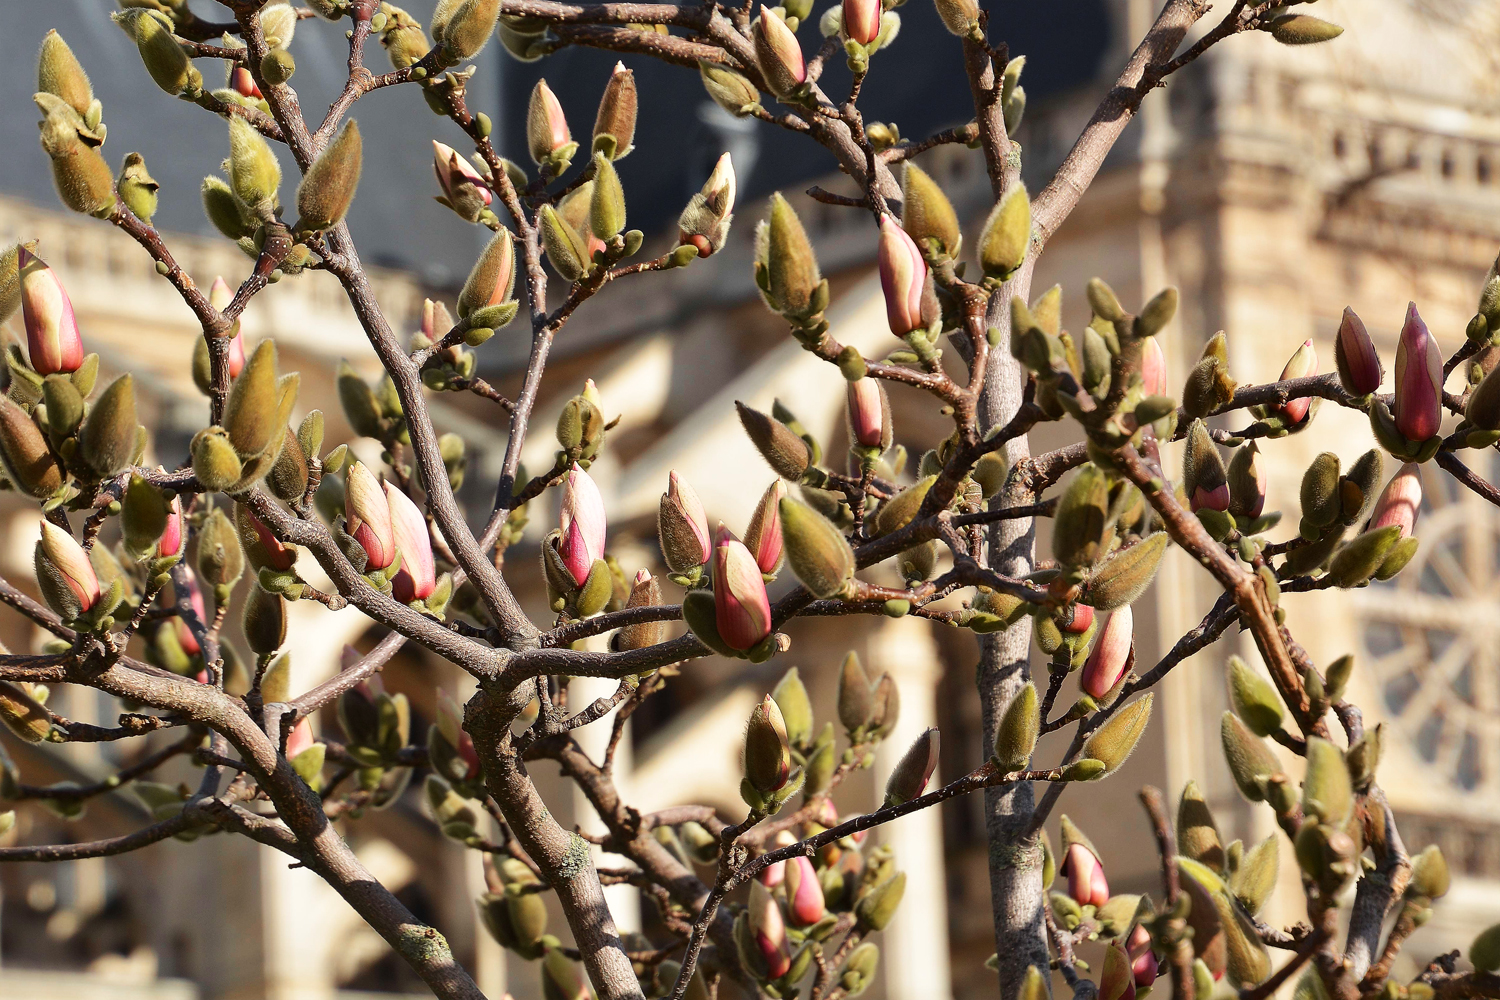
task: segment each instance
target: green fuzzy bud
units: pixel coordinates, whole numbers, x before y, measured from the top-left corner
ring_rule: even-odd
[[[884,503],[876,513],[871,526],[871,537],[881,537],[906,527],[917,515],[928,493],[938,477],[934,475],[922,478],[914,484],[902,490]]]
[[[1483,972],[1494,972],[1500,969],[1500,923],[1481,932],[1474,940],[1469,949],[1469,957],[1476,970]]]
[[[1001,281],[1005,280],[1023,264],[1030,245],[1032,222],[1029,196],[1024,185],[1017,181],[999,201],[986,221],[980,241],[979,260],[985,276]]]
[[[1343,588],[1355,587],[1367,581],[1378,571],[1394,547],[1401,539],[1401,529],[1399,525],[1390,525],[1382,528],[1361,533],[1336,552],[1329,565],[1329,575],[1336,585]]]
[[[85,71],[70,48],[55,29],[49,30],[42,43],[38,61],[38,75],[37,90],[60,97],[81,116],[87,116],[94,99],[91,83]]]
[[[63,487],[64,474],[37,425],[26,412],[14,403],[8,395],[0,396],[0,461],[6,476],[14,487],[30,496],[41,499],[50,497]]]
[[[1212,814],[1197,783],[1190,780],[1184,787],[1179,803],[1176,821],[1176,838],[1180,853],[1222,874],[1226,870],[1225,855],[1219,832]]]
[[[261,655],[269,655],[279,649],[285,641],[287,625],[283,598],[279,595],[268,592],[258,584],[252,585],[244,603],[242,625],[245,637],[252,651]]]
[[[297,436],[287,427],[283,445],[266,479],[266,483],[271,493],[279,499],[289,503],[300,501],[306,491],[309,480],[309,470],[308,463]]]
[[[1136,317],[1133,332],[1136,337],[1152,337],[1166,327],[1176,315],[1179,302],[1179,292],[1175,286],[1169,286],[1158,293],[1142,307],[1141,313]]]
[[[198,432],[191,443],[190,450],[194,475],[209,491],[225,491],[240,480],[242,464],[223,429],[218,427],[211,427]]]
[[[158,11],[128,11],[111,15],[136,42],[143,63],[154,81],[165,92],[175,96],[182,93],[201,89],[202,81],[201,75],[192,65],[187,53],[173,35],[173,23],[168,17]]]
[[[169,514],[168,502],[160,490],[139,475],[132,475],[123,495],[121,503],[121,525],[126,548],[133,556],[140,558],[153,551],[166,528]]]
[[[1091,463],[1085,465],[1074,474],[1058,505],[1054,521],[1053,536],[1054,555],[1063,566],[1073,567],[1090,565],[1102,555],[1111,527],[1109,519],[1109,479],[1102,469]]]
[[[1305,472],[1300,486],[1300,498],[1302,517],[1310,523],[1319,527],[1330,525],[1339,517],[1341,510],[1340,494],[1338,489],[1340,468],[1338,456],[1330,452],[1323,452],[1316,457]]]
[[[594,180],[589,212],[589,225],[593,234],[601,240],[608,241],[621,232],[626,225],[626,206],[622,185],[611,160],[602,153],[595,153],[593,162],[594,170]]]
[[[1048,1000],[1049,995],[1046,980],[1040,970],[1035,965],[1027,967],[1018,1000]]]
[[[804,771],[805,777],[803,789],[804,793],[809,796],[820,794],[828,789],[837,761],[835,744],[830,740],[819,743],[808,756]],[[824,729],[831,734],[832,725],[830,722]]]
[[[240,240],[251,236],[257,228],[256,220],[252,217],[224,180],[217,176],[210,175],[204,178],[201,190],[203,205],[207,218],[221,234],[232,240]]]
[[[1137,600],[1153,580],[1159,568],[1170,540],[1167,532],[1156,532],[1139,541],[1108,556],[1089,578],[1087,592],[1087,602],[1097,611],[1110,611],[1132,603]]]
[[[63,204],[73,211],[104,217],[115,205],[114,176],[98,149],[81,140],[77,119],[68,120],[56,113],[48,113],[41,125],[41,144],[51,160],[54,185]],[[39,94],[36,101],[42,106],[44,96],[66,108],[59,99]]]
[[[279,86],[288,82],[294,74],[296,69],[295,59],[287,49],[280,47],[275,47],[268,50],[261,60],[259,67],[262,79],[271,86]]]
[[[858,926],[865,931],[879,931],[885,929],[893,918],[904,894],[906,883],[906,872],[898,872],[866,891],[855,904],[855,913]]]
[[[746,729],[744,744],[744,767],[747,780],[757,792],[767,795],[780,789],[787,783],[792,767],[791,751],[785,725],[779,708],[774,700],[768,696],[752,713]]]
[[[369,437],[380,437],[383,429],[383,419],[379,404],[370,386],[345,360],[341,360],[337,372],[336,385],[341,404],[346,418],[356,434]]]
[[[550,206],[544,205],[539,211],[540,226],[543,245],[548,260],[560,277],[569,282],[577,281],[591,268],[591,259],[582,236]]]
[[[101,478],[111,477],[128,466],[134,456],[138,436],[133,377],[127,374],[121,376],[108,386],[93,407],[83,425],[80,437],[80,451],[91,470]]]
[[[21,308],[21,291],[19,269],[19,258],[20,244],[10,243],[0,254],[0,324],[9,319]]]
[[[867,364],[859,350],[851,345],[847,345],[839,352],[836,363],[846,380],[853,382],[865,377],[867,373]]]
[[[1432,843],[1411,858],[1411,876],[1406,891],[1408,896],[1434,900],[1446,895],[1451,885],[1451,876],[1449,867],[1438,845]]]
[[[927,239],[935,240],[939,251],[949,257],[957,257],[962,243],[962,234],[953,206],[939,185],[924,171],[909,160],[904,165],[902,183],[903,204],[902,215],[902,227],[919,248],[925,248]]]
[[[782,715],[788,741],[794,746],[799,748],[808,745],[813,736],[814,716],[809,696],[796,667],[792,667],[783,676],[771,693]]]
[[[875,709],[875,692],[868,675],[863,668],[856,653],[850,651],[842,661],[837,690],[837,712],[841,723],[850,734],[863,729],[869,721]]]
[[[1266,781],[1283,770],[1267,742],[1253,734],[1237,715],[1227,710],[1221,718],[1221,741],[1226,760],[1236,784],[1244,796],[1253,803],[1266,800]]]
[[[806,473],[813,459],[808,443],[780,420],[750,408],[737,401],[736,406],[742,426],[762,456],[777,474],[795,483]]]
[[[280,166],[268,142],[244,119],[236,116],[229,119],[228,127],[230,150],[229,164],[230,188],[238,199],[255,213],[268,212],[274,200],[281,180]]]
[[[222,508],[216,508],[206,517],[197,539],[197,567],[200,578],[215,589],[217,603],[226,604],[230,590],[243,573],[245,564],[244,555],[237,533]]]
[[[1040,731],[1040,715],[1035,684],[1028,682],[1008,703],[997,729],[994,751],[994,756],[1002,773],[1008,773],[1024,769],[1031,759]]]
[[[1228,665],[1229,692],[1234,710],[1254,735],[1261,737],[1270,736],[1281,728],[1283,717],[1283,708],[1279,694],[1271,683],[1237,656],[1231,656]]]
[[[495,30],[501,7],[499,0],[464,0],[446,19],[440,31],[436,18],[432,28],[434,37],[442,42],[446,54],[452,62],[459,62],[473,58],[484,46]]]
[[[306,172],[297,192],[297,204],[299,215],[298,230],[323,230],[331,228],[343,220],[354,198],[362,170],[362,139],[356,122],[351,118],[326,146]]]
[[[805,318],[821,311],[816,293],[823,284],[815,254],[801,222],[795,211],[780,192],[771,195],[769,220],[757,227],[756,238],[757,280],[768,304],[775,310],[791,316]]]
[[[1229,887],[1239,904],[1252,916],[1260,912],[1277,884],[1279,869],[1279,843],[1274,833],[1246,853],[1230,879]]]
[[[276,350],[274,341],[267,339],[259,344],[232,386],[225,406],[224,425],[231,443],[240,457],[246,459],[263,453],[285,426],[278,426],[275,420],[280,400],[276,370]]]
[[[821,599],[833,597],[842,592],[849,583],[855,568],[854,554],[848,542],[837,526],[806,504],[791,497],[783,497],[779,506],[786,559],[795,576],[814,597]]]
[[[1092,734],[1085,743],[1082,752],[1084,757],[1098,760],[1104,763],[1105,769],[1099,777],[1104,777],[1119,769],[1134,750],[1149,721],[1154,694],[1149,693],[1122,709],[1111,719]]]
[[[874,705],[867,724],[872,740],[881,740],[888,736],[894,729],[898,720],[900,708],[899,691],[892,677],[887,673],[881,675],[873,685]]]
[[[1086,290],[1087,299],[1094,314],[1104,320],[1112,324],[1124,318],[1126,314],[1112,288],[1099,277],[1089,279]]]
[[[1303,784],[1302,806],[1304,814],[1332,827],[1341,827],[1348,819],[1353,807],[1353,785],[1343,752],[1326,740],[1312,736],[1307,742],[1307,769]]]
[[[15,683],[0,681],[0,721],[18,738],[29,743],[37,743],[43,741],[51,731],[51,718],[44,706],[31,696],[30,692]]]
[[[149,224],[157,209],[159,184],[151,177],[146,167],[144,159],[140,153],[132,152],[125,157],[116,185],[117,192],[128,209],[137,217]]]
[[[457,300],[458,315],[471,321],[499,319],[488,314],[481,316],[481,312],[510,301],[514,290],[515,272],[515,255],[513,237],[502,227],[486,246],[468,276]],[[484,322],[483,326],[504,326],[504,322]]]
[[[706,91],[714,102],[735,117],[746,117],[746,108],[759,102],[760,93],[747,77],[734,70],[719,64],[700,61],[698,65],[702,82]]]
[[[603,559],[596,559],[583,585],[579,590],[574,602],[574,608],[579,617],[587,617],[603,611],[613,595],[613,580],[608,566]]]
[[[982,456],[976,463],[971,476],[980,487],[982,498],[989,499],[996,495],[1004,485],[1009,470],[1005,455],[999,451],[991,451]]]
[[[1227,469],[1207,427],[1202,420],[1196,420],[1189,426],[1183,460],[1183,489],[1190,498],[1198,491],[1213,492],[1227,484]]]
[[[1205,417],[1226,405],[1232,400],[1237,384],[1228,374],[1227,365],[1215,356],[1200,359],[1191,370],[1182,390],[1183,409],[1191,416],[1197,418]]]
[[[888,779],[884,799],[884,806],[899,805],[919,797],[924,791],[940,755],[940,732],[935,728],[928,728],[916,738],[894,767]]]
[[[1340,26],[1309,15],[1301,14],[1290,14],[1274,18],[1270,23],[1268,30],[1277,41],[1285,45],[1299,45],[1314,44],[1329,41],[1341,35],[1344,29]]]

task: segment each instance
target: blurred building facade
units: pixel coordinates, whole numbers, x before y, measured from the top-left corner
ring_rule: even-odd
[[[1456,347],[1500,238],[1500,110],[1492,62],[1500,15],[1495,0],[1323,0],[1317,14],[1349,26],[1339,43],[1293,51],[1260,34],[1225,42],[1151,99],[1039,266],[1035,290],[1062,283],[1067,328],[1085,325],[1084,281],[1103,276],[1130,307],[1169,283],[1181,287],[1184,306],[1162,340],[1175,386],[1214,330],[1226,330],[1234,373],[1243,384],[1270,380],[1305,338],[1331,368],[1333,334],[1346,304],[1363,316],[1389,364],[1406,302],[1414,299],[1447,353]],[[702,144],[755,159],[731,241],[720,255],[680,271],[617,282],[579,313],[557,345],[525,460],[535,470],[552,462],[551,426],[564,400],[591,376],[619,425],[594,469],[611,518],[611,546],[624,566],[658,568],[654,511],[672,469],[694,484],[712,517],[740,530],[772,476],[739,429],[734,400],[765,410],[781,398],[833,456],[844,451],[842,378],[796,345],[757,299],[749,273],[756,194],[783,184],[789,196],[813,178],[789,165],[779,136],[736,132],[692,91],[673,105],[708,129]],[[326,887],[270,850],[221,836],[93,862],[0,867],[0,996],[324,998],[336,992],[421,992],[420,985]],[[1292,599],[1288,625],[1320,665],[1356,652],[1352,699],[1387,730],[1381,778],[1411,849],[1439,842],[1456,874],[1454,890],[1407,950],[1423,960],[1500,918],[1500,674],[1494,637],[1498,512],[1431,472],[1417,558],[1396,584]],[[930,724],[943,730],[942,777],[962,774],[987,757],[971,680],[976,648],[971,634],[909,619],[795,621],[790,652],[760,667],[714,659],[695,663],[635,717],[622,795],[642,811],[699,801],[738,817],[739,728],[787,666],[798,665],[822,717],[832,718],[834,671],[848,648],[899,683],[903,717],[874,765],[839,790],[844,812],[868,809],[907,742]],[[0,237],[36,239],[69,288],[88,343],[110,372],[133,371],[146,394],[158,461],[175,462],[207,410],[187,376],[193,320],[130,240],[97,222],[59,214],[37,191],[0,189]],[[910,878],[905,904],[882,938],[883,971],[870,997],[921,1000],[990,996],[994,985],[981,965],[992,950],[982,810],[976,798],[907,817],[880,831]],[[1174,670],[1159,688],[1157,718],[1126,772],[1060,804],[1103,847],[1112,889],[1159,894],[1151,833],[1134,795],[1147,782],[1175,797],[1189,778],[1201,783],[1226,835],[1255,843],[1275,829],[1237,796],[1217,746],[1224,657],[1254,647],[1234,634]],[[442,930],[491,996],[539,997],[536,966],[502,954],[476,923],[477,857],[441,839],[414,796],[347,827],[369,869]],[[359,199],[376,205],[365,239],[402,247],[376,281],[388,314],[413,326],[423,295],[461,274],[478,241],[449,218],[410,214],[430,194],[424,150]],[[1027,74],[1057,74],[1020,133],[1028,181],[1038,190],[1155,11],[1150,0],[1100,0],[1107,33],[1077,50],[1028,50]],[[313,272],[268,289],[245,315],[248,339],[273,336],[303,377],[304,405],[325,404],[332,442],[346,438],[331,380],[339,356],[372,366],[370,352],[334,281]],[[866,216],[794,196],[833,288],[832,334],[878,358],[890,349]],[[1138,662],[1152,664],[1209,609],[1214,594],[1201,570],[1173,556],[1136,612]],[[1267,445],[1272,509],[1294,511],[1301,470],[1324,449],[1350,462],[1373,443],[1359,415],[1327,406],[1310,432]],[[340,649],[379,638],[354,611],[333,615],[304,601],[293,622],[295,687],[307,687],[338,669]],[[577,126],[588,120],[609,63],[566,52],[534,66],[506,63],[496,106],[513,122],[537,70],[554,79]],[[471,459],[464,499],[481,519],[504,444],[504,420],[482,400],[442,398],[436,420],[468,441]],[[92,839],[142,826],[145,813],[125,794],[96,799],[85,817],[67,824],[27,805],[16,835],[31,843]],[[114,746],[29,749],[0,735],[29,783],[93,780],[124,762]],[[939,146],[919,161],[949,192],[973,241],[991,201],[979,153]],[[413,698],[415,733],[433,718],[434,686],[465,691],[453,667],[405,653],[386,669],[386,685]],[[641,137],[622,169],[631,198],[681,200],[695,182],[689,167],[651,184],[670,164]],[[198,281],[244,276],[249,262],[221,239],[185,235],[170,242]],[[533,553],[555,514],[545,497],[532,505],[532,534],[507,565],[536,621],[548,621]],[[924,398],[895,387],[896,436],[915,456],[944,435],[944,421]],[[0,574],[27,580],[37,515],[10,502],[0,532]],[[480,350],[484,374],[508,395],[525,363],[526,337],[507,330]],[[533,769],[554,812],[586,827],[597,821],[549,767]],[[118,706],[89,692],[61,691],[63,715],[108,721]],[[1298,920],[1296,865],[1284,848],[1282,898],[1265,915],[1272,924]],[[891,96],[888,114],[911,139],[946,124]],[[609,890],[624,928],[652,924],[631,890]],[[8,616],[0,633],[12,650],[29,649],[38,639]],[[937,18],[908,4],[906,32],[922,40]],[[111,113],[128,102],[103,95],[115,156],[128,146]],[[639,63],[645,115],[663,78]],[[1050,426],[1037,433],[1033,450],[1065,443]],[[185,200],[217,154],[178,185]],[[27,134],[25,172],[46,171]],[[579,731],[584,746],[597,746],[607,722]],[[121,85],[145,85],[135,64],[120,70]],[[1066,744],[1043,741],[1039,759],[1050,762]],[[596,695],[591,682],[576,681],[575,701]],[[940,75],[914,91],[955,86]],[[201,229],[184,213],[170,225]],[[392,129],[390,149],[411,145]],[[1295,532],[1294,515],[1272,537]]]

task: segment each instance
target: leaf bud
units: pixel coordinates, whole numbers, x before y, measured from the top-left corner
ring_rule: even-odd
[[[90,411],[80,434],[80,452],[92,471],[101,478],[110,478],[130,465],[136,449],[139,426],[136,419],[136,407],[132,376],[128,373],[119,377],[103,392]]]
[[[276,422],[281,402],[276,369],[276,350],[274,341],[268,339],[259,344],[239,376],[232,385],[224,410],[224,426],[237,454],[244,460],[261,454],[274,443],[279,445],[286,425]]]
[[[783,497],[778,504],[787,562],[796,577],[813,596],[821,599],[836,596],[846,588],[855,570],[854,554],[848,542],[837,526],[806,504],[790,497]]]
[[[1251,732],[1260,737],[1269,736],[1281,729],[1283,712],[1280,696],[1272,684],[1237,656],[1231,656],[1228,662],[1228,678],[1231,702],[1236,713]]]
[[[999,201],[986,221],[980,243],[979,256],[982,269],[987,277],[1000,281],[1008,279],[1024,262],[1031,239],[1031,211],[1029,197],[1024,184],[1016,181]]]
[[[1263,739],[1256,737],[1234,712],[1226,711],[1221,718],[1221,740],[1226,760],[1236,784],[1247,799],[1253,802],[1265,801],[1267,781],[1282,770],[1273,752]]]
[[[280,166],[266,139],[242,117],[230,117],[229,124],[230,157],[229,162],[230,186],[235,196],[254,213],[269,212],[281,180]]]
[[[1177,311],[1179,299],[1178,289],[1174,286],[1168,286],[1156,295],[1143,306],[1140,314],[1136,317],[1133,332],[1136,337],[1153,337],[1170,323]]]
[[[327,145],[308,169],[298,188],[297,205],[300,216],[297,226],[299,230],[325,230],[337,225],[346,215],[355,195],[362,169],[362,142],[357,123],[351,118]]]
[[[149,174],[141,153],[133,152],[126,155],[116,185],[117,193],[130,211],[141,220],[150,224],[157,207],[159,185]]]
[[[994,750],[995,759],[1002,773],[1010,773],[1024,769],[1028,764],[1039,736],[1040,718],[1036,689],[1033,683],[1027,682],[1007,704],[997,729]]]
[[[1449,867],[1438,845],[1430,844],[1411,858],[1411,876],[1406,891],[1408,896],[1434,900],[1440,898],[1446,894],[1451,884],[1451,877]]]
[[[593,166],[594,170],[593,186],[588,218],[590,230],[594,236],[603,241],[608,241],[620,233],[626,225],[626,205],[622,186],[612,161],[601,152],[594,154]]]
[[[747,107],[758,104],[760,95],[758,90],[747,77],[733,69],[720,64],[700,61],[698,65],[704,88],[715,103],[735,117],[745,117]]]
[[[1136,746],[1149,721],[1153,698],[1153,694],[1148,692],[1145,696],[1125,707],[1090,736],[1082,749],[1083,756],[1104,762],[1105,768],[1100,777],[1109,775],[1123,765]]]
[[[905,872],[898,872],[866,891],[855,904],[855,914],[858,926],[865,931],[883,931],[893,918],[904,894],[907,876]]]
[[[215,426],[199,431],[192,440],[190,450],[194,475],[208,491],[225,491],[239,481],[242,471],[242,464],[222,427]]]
[[[1332,827],[1341,827],[1348,819],[1353,807],[1353,791],[1351,779],[1344,755],[1334,744],[1318,737],[1310,737],[1307,742],[1307,771],[1304,779],[1302,805],[1304,814]]]
[[[1222,874],[1226,869],[1225,855],[1216,823],[1196,781],[1189,781],[1184,787],[1179,803],[1176,821],[1176,838],[1180,853]]]
[[[223,179],[217,176],[210,175],[204,178],[201,189],[202,201],[207,218],[221,234],[232,240],[240,240],[250,236],[256,231],[257,223]]]
[[[591,269],[591,258],[586,244],[580,233],[572,226],[550,205],[543,205],[538,211],[543,247],[548,260],[560,277],[569,282],[576,281]]]
[[[1103,551],[1106,538],[1112,527],[1109,523],[1109,483],[1106,474],[1091,462],[1074,473],[1058,505],[1054,521],[1053,552],[1059,563],[1069,567],[1085,566],[1094,563]]]
[[[796,667],[792,667],[783,676],[769,696],[774,700],[780,712],[787,740],[794,747],[802,748],[810,745],[813,736],[814,716],[809,696]]]
[[[27,743],[40,743],[51,733],[51,718],[45,707],[32,696],[29,685],[0,681],[0,720],[13,735]]]

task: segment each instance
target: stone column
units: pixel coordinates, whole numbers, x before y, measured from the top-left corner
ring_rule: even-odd
[[[906,1000],[949,1000],[951,994],[945,867],[943,857],[943,830],[938,807],[913,813],[880,828],[881,842],[893,848],[897,867],[908,874],[904,899],[881,941],[885,996]],[[869,663],[874,672],[888,672],[897,684],[901,706],[897,727],[877,749],[874,770],[876,794],[881,794],[900,757],[923,731],[937,724],[935,693],[942,669],[928,622],[908,617],[883,623],[870,645]],[[939,786],[943,777],[935,772],[928,789]]]

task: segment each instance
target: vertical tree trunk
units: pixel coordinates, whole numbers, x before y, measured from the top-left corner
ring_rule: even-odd
[[[1032,784],[1024,782],[1008,786],[988,788],[985,793],[986,833],[1001,998],[1017,997],[1028,967],[1049,968],[1043,911],[1045,901],[1041,878],[1041,853],[1037,840],[1024,837],[1034,809]],[[1000,715],[1012,697],[1029,680],[1030,619],[1024,619],[1006,631],[981,636],[976,678],[986,744],[992,747]],[[982,429],[1004,425],[1019,409],[1027,374],[1009,353],[1009,304],[1014,294],[1028,299],[1034,261],[1028,261],[1019,274],[991,298],[986,324],[1002,331],[1001,345],[990,355],[987,380],[979,409]],[[1030,572],[1035,562],[1035,527],[1031,519],[998,521],[989,532],[989,566],[1002,573],[1015,577]],[[1011,468],[1029,456],[1029,440],[1023,435],[1009,442],[1006,453]],[[1034,499],[1006,490],[995,499],[996,506],[1028,503]]]

